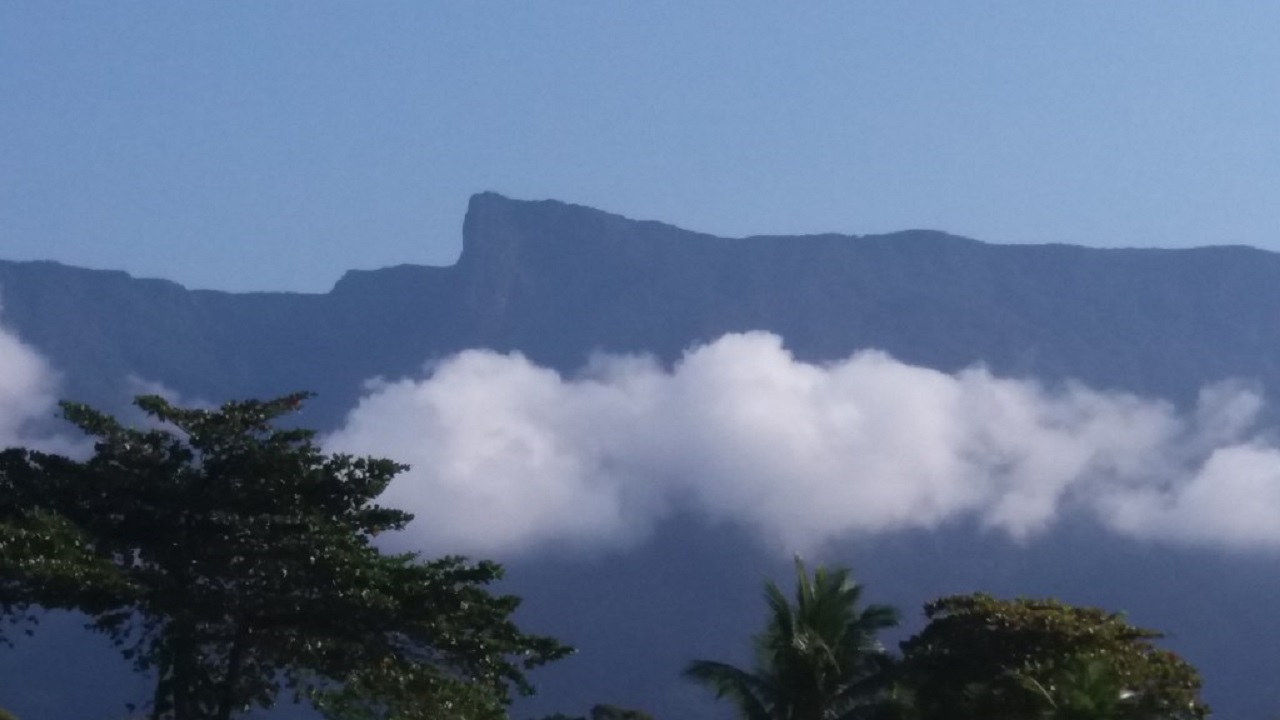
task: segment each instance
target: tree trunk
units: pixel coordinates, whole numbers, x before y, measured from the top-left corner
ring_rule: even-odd
[[[163,720],[163,713],[168,704],[167,693],[171,680],[168,676],[171,670],[171,663],[168,658],[162,655],[161,661],[158,665],[156,687],[153,694],[151,715],[150,720]]]
[[[196,659],[197,647],[194,638],[194,632],[184,623],[175,628],[170,636],[171,674],[169,686],[170,704],[172,720],[200,720],[196,685],[199,681]]]
[[[217,714],[217,720],[230,720],[232,714],[238,703],[235,692],[236,686],[239,682],[243,663],[244,645],[247,640],[244,623],[238,623],[232,646],[229,652],[225,676],[220,684]]]

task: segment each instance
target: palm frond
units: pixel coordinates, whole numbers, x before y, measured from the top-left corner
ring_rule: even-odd
[[[751,672],[730,665],[708,661],[695,661],[686,670],[684,676],[715,691],[718,698],[730,698],[737,706],[741,720],[854,720],[871,717],[886,693],[891,657],[877,639],[879,631],[897,625],[897,611],[881,604],[860,608],[862,586],[853,581],[849,569],[818,566],[811,573],[799,557],[795,557],[795,599],[789,598],[774,582],[766,582],[763,595],[769,612],[764,630],[755,637],[756,663]]]
[[[701,660],[690,663],[682,676],[715,691],[717,699],[728,698],[736,705],[743,720],[771,720],[769,709],[773,692],[767,681],[727,663]]]

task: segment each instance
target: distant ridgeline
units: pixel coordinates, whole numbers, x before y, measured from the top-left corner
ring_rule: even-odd
[[[463,253],[455,267],[405,266],[347,273],[328,294],[194,292],[170,282],[40,262],[0,262],[0,324],[43,355],[61,376],[61,395],[114,410],[151,382],[196,400],[275,396],[301,389],[319,393],[300,422],[330,430],[356,402],[367,379],[420,374],[425,363],[472,347],[520,352],[533,361],[571,374],[598,351],[650,354],[669,364],[690,347],[735,331],[772,330],[802,360],[829,361],[872,347],[906,362],[949,371],[981,363],[998,375],[1127,391],[1189,405],[1204,384],[1234,377],[1280,390],[1280,255],[1242,247],[1164,250],[992,245],[927,230],[883,235],[719,238],[553,201],[525,202],[487,193],[473,197],[465,220]],[[1280,711],[1280,625],[1265,609],[1280,587],[1272,558],[1142,546],[1072,526],[1023,547],[969,526],[944,531],[859,540],[830,554],[851,564],[876,596],[909,611],[929,596],[980,589],[1009,594],[1056,594],[1065,600],[1134,611],[1137,623],[1170,630],[1174,642],[1206,675],[1208,700],[1225,716],[1255,717]],[[790,562],[743,541],[736,529],[682,518],[633,551],[606,556],[534,558],[510,562],[512,590],[526,597],[528,623],[582,648],[579,656],[541,674],[544,695],[528,707],[527,716],[606,703],[642,708],[661,720],[691,717],[706,710],[705,699],[677,676],[690,657],[744,657],[743,630],[759,624],[758,581]],[[28,681],[22,667],[53,667],[40,641],[0,651],[0,706],[52,708],[73,718],[102,709],[62,699],[71,670]],[[64,628],[63,641],[98,646]]]
[[[948,370],[982,362],[997,374],[1083,381],[1091,385],[1186,400],[1207,381],[1239,376],[1280,388],[1280,255],[1240,246],[1174,250],[991,245],[927,230],[858,237],[831,235],[723,239],[553,201],[525,202],[487,193],[472,197],[464,226],[463,253],[453,267],[408,266],[347,273],[329,294],[191,292],[173,283],[44,262],[0,262],[3,323],[54,362],[77,397],[115,397],[129,376],[157,380],[201,397],[264,395],[306,386],[344,407],[361,379],[415,372],[425,360],[473,347],[518,350],[537,362],[570,372],[596,351],[645,352],[671,360],[691,345],[741,330],[773,330],[803,359],[835,359],[861,348],[881,348],[903,361]]]

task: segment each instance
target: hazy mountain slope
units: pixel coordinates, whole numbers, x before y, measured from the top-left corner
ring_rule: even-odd
[[[472,344],[517,346],[543,361],[573,366],[591,349],[656,351],[669,358],[695,341],[706,341],[728,331],[765,328],[779,333],[804,358],[834,358],[858,348],[878,347],[912,362],[948,369],[981,361],[1000,371],[1056,378],[1068,377],[1141,391],[1183,395],[1211,377],[1274,378],[1280,336],[1270,331],[1280,314],[1280,256],[1246,248],[1208,248],[1193,250],[1104,250],[1062,246],[996,246],[925,230],[858,238],[830,235],[725,240],[558,203],[516,203],[490,194],[472,199],[459,266],[476,330]]]
[[[464,226],[464,250],[456,267],[402,267],[348,273],[328,295],[244,294],[185,290],[171,283],[42,263],[0,263],[4,321],[64,369],[77,395],[95,395],[130,374],[210,395],[300,386],[341,393],[352,379],[414,371],[424,360],[468,347],[516,348],[537,360],[569,371],[595,350],[650,352],[672,359],[688,346],[734,330],[767,329],[780,333],[802,358],[835,358],[864,347],[882,348],[907,361],[946,369],[983,361],[995,370],[1184,397],[1208,379],[1235,376],[1270,381],[1279,377],[1280,256],[1247,248],[1207,248],[1192,250],[1104,250],[1062,246],[995,246],[924,230],[869,237],[822,236],[722,239],[555,202],[518,202],[487,193],[474,198]]]
[[[571,372],[596,351],[646,352],[670,362],[689,346],[735,330],[771,329],[804,359],[836,359],[860,348],[883,348],[903,360],[948,370],[983,362],[998,373],[1056,381],[1071,379],[1187,402],[1204,383],[1234,376],[1280,388],[1280,256],[1251,249],[1101,250],[1062,246],[996,246],[925,230],[868,237],[824,236],[723,239],[556,202],[523,202],[485,193],[474,197],[464,225],[464,253],[453,268],[401,267],[348,273],[327,295],[237,294],[186,290],[172,283],[43,263],[0,262],[1,322],[46,356],[63,375],[65,395],[117,408],[140,382],[158,382],[190,398],[213,399],[311,389],[321,393],[303,422],[331,429],[355,403],[367,378],[419,373],[424,362],[473,346],[519,351],[540,362]],[[1271,558],[1152,547],[1072,526],[1023,547],[964,525],[938,532],[858,539],[832,556],[853,559],[877,599],[901,603],[909,616],[931,594],[983,587],[1002,592],[1047,592],[1133,611],[1136,621],[1176,630],[1175,642],[1209,674],[1211,698],[1229,715],[1257,715],[1280,707],[1273,679],[1280,671],[1268,648],[1280,642],[1280,626],[1265,615],[1265,599],[1280,590]],[[527,618],[583,647],[582,656],[544,674],[547,698],[532,709],[581,711],[595,700],[642,706],[669,720],[701,712],[701,696],[674,677],[689,656],[745,655],[745,638],[761,615],[757,591],[761,574],[785,569],[786,559],[766,554],[732,528],[710,527],[700,517],[680,517],[634,553],[528,558],[512,563],[512,588],[528,596]],[[48,655],[29,642],[17,653],[0,653],[2,697],[46,698],[30,705],[75,714],[50,693],[59,677],[11,686],[10,679]]]
[[[1065,379],[1183,398],[1207,380],[1234,375],[1268,382],[1280,378],[1280,256],[1247,248],[1206,248],[1191,250],[1105,250],[1063,246],[994,246],[925,230],[866,237],[822,236],[722,239],[555,202],[520,202],[485,193],[474,198],[464,226],[464,252],[454,268],[402,267],[349,273],[326,295],[188,291],[172,283],[43,263],[0,262],[3,321],[65,371],[74,395],[99,396],[131,375],[211,396],[299,386],[349,394],[351,380],[414,371],[424,360],[469,347],[518,349],[539,361],[570,371],[596,350],[656,353],[671,360],[689,345],[735,330],[766,329],[778,332],[802,358],[836,358],[858,348],[879,347],[906,361],[947,369],[981,361],[999,372]]]

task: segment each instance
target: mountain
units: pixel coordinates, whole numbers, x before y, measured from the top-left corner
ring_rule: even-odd
[[[1054,388],[1073,382],[1154,397],[1188,409],[1205,384],[1231,378],[1280,388],[1280,255],[1238,246],[1175,250],[992,245],[933,231],[915,230],[884,235],[720,238],[558,202],[524,202],[486,193],[473,197],[465,220],[463,253],[454,267],[401,267],[347,273],[328,294],[193,292],[173,283],[41,262],[0,262],[1,322],[59,371],[64,395],[116,410],[144,383],[160,383],[190,399],[219,400],[308,389],[319,393],[301,422],[331,430],[357,402],[369,378],[421,376],[425,364],[473,347],[520,352],[533,361],[571,375],[598,353],[645,353],[670,366],[689,348],[737,331],[771,330],[799,359],[823,363],[874,347],[905,362],[949,372],[981,363],[998,376],[1032,379]],[[877,600],[897,603],[916,626],[918,605],[939,593],[983,589],[1009,594],[1046,594],[1131,612],[1135,622],[1171,631],[1171,643],[1205,672],[1208,697],[1223,716],[1259,716],[1280,709],[1280,661],[1268,649],[1280,644],[1280,626],[1266,611],[1265,599],[1280,590],[1272,554],[1150,544],[1101,532],[1080,520],[1023,543],[970,525],[855,537],[827,551],[831,559],[852,563]],[[708,700],[676,677],[692,657],[747,658],[746,640],[764,614],[757,592],[764,574],[780,575],[788,563],[737,528],[689,512],[667,519],[649,540],[628,551],[531,555],[510,561],[510,589],[527,597],[523,618],[531,629],[556,634],[581,647],[580,656],[538,674],[544,693],[521,712],[579,712],[597,701],[641,707],[666,720],[705,714]],[[101,699],[125,673],[68,619],[52,618],[50,632],[0,655],[0,698],[23,718],[102,716]],[[91,679],[73,693],[64,689],[69,667]]]

